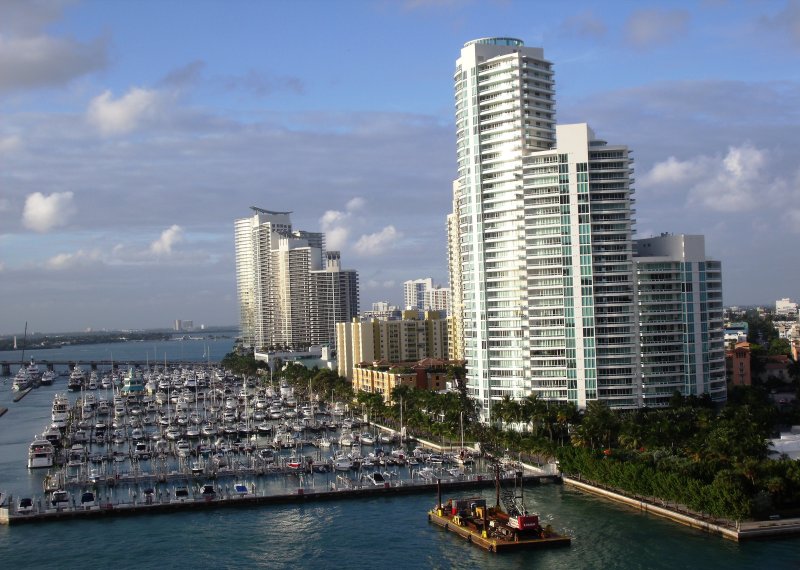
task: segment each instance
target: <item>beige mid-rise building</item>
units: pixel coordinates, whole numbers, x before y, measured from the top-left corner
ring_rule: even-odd
[[[448,337],[447,320],[440,312],[434,311],[421,312],[416,310],[403,311],[401,320],[385,320],[377,319],[361,320],[355,319],[351,322],[336,323],[338,368],[340,375],[353,381],[353,370],[359,363],[371,363],[376,361],[397,362],[413,362],[428,358],[446,359],[448,355]]]

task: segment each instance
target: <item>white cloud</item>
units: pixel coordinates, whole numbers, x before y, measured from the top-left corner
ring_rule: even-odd
[[[677,37],[685,34],[688,28],[689,14],[683,10],[645,9],[633,11],[625,24],[625,33],[628,41],[637,48],[647,48],[670,42]]]
[[[326,231],[326,248],[333,251],[342,250],[347,243],[347,239],[349,235],[349,230],[344,227],[335,227]]]
[[[366,205],[366,201],[360,197],[355,197],[346,203],[346,208],[348,212],[354,212],[361,209]]]
[[[27,197],[24,208],[22,222],[24,226],[38,232],[46,232],[53,228],[66,225],[72,216],[77,212],[73,202],[73,192],[58,192],[46,196],[39,192],[35,192]]]
[[[671,156],[666,161],[655,164],[653,168],[643,177],[642,181],[645,185],[682,184],[689,180],[696,179],[705,169],[702,161],[695,160],[681,161]]]
[[[372,256],[381,254],[390,249],[396,239],[400,238],[402,234],[396,230],[393,225],[389,225],[379,232],[374,233],[361,236],[354,246],[354,250],[359,254],[365,256]]]
[[[76,267],[84,267],[101,262],[102,254],[96,250],[87,251],[79,250],[74,253],[64,253],[51,257],[45,264],[46,268],[54,270],[64,270]]]
[[[168,255],[172,253],[173,246],[183,241],[183,229],[177,225],[172,225],[171,227],[163,231],[160,236],[159,239],[151,243],[150,248],[151,252],[157,255]]]
[[[133,88],[125,95],[116,100],[113,100],[111,91],[106,91],[91,100],[87,113],[88,121],[104,135],[124,134],[136,129],[142,121],[154,118],[159,113],[163,103],[163,97],[158,91],[139,88]]]
[[[333,250],[340,250],[344,248],[350,233],[350,229],[354,222],[354,214],[366,205],[366,201],[360,197],[355,197],[346,202],[345,211],[333,210],[327,210],[320,219],[320,225],[322,230],[326,235],[326,244],[328,249]]]
[[[780,177],[770,177],[767,172],[767,151],[756,148],[749,144],[729,148],[725,156],[700,156],[682,162],[673,157],[656,164],[643,178],[643,182],[647,185],[666,187],[677,192],[688,186],[687,203],[691,206],[699,206],[709,210],[721,212],[742,212],[753,208],[762,201],[786,198],[786,180]]]

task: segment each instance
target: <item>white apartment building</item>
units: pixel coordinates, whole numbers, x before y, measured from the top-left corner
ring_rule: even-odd
[[[523,314],[527,306],[524,207],[522,180],[522,159],[533,152],[551,148],[555,143],[555,108],[552,64],[545,59],[542,48],[526,48],[522,41],[510,38],[485,38],[466,43],[461,52],[454,75],[456,110],[459,226],[461,245],[464,357],[467,361],[469,394],[480,403],[482,419],[490,418],[490,404],[506,395],[522,398],[530,391],[530,377],[527,371],[529,350]]]
[[[482,420],[491,419],[491,405],[505,396],[517,399],[535,393],[546,399],[572,402],[582,408],[597,398],[618,409],[643,406],[652,391],[643,386],[634,278],[632,156],[627,147],[601,141],[585,123],[555,126],[555,103],[552,65],[539,48],[526,48],[522,41],[510,38],[486,38],[466,43],[456,64],[455,83],[458,178],[455,182],[453,214],[448,218],[449,260],[461,266],[451,270],[452,291],[460,290],[461,309],[453,314],[452,331],[463,330],[463,357],[467,362],[468,393],[480,403]],[[717,384],[711,378],[702,389],[717,390]]]
[[[235,220],[235,238],[237,289],[240,307],[240,323],[243,342],[245,346],[263,350],[280,346],[294,349],[316,344],[328,344],[332,346],[335,341],[335,320],[348,321],[358,313],[358,280],[355,271],[341,270],[339,252],[324,252],[324,234],[316,232],[292,231],[290,212],[275,212],[253,207],[253,216]]]
[[[722,296],[721,262],[706,258],[704,237],[700,235],[678,235],[664,234],[658,237],[635,240],[636,298],[639,326],[642,379],[642,404],[650,407],[665,406],[676,390],[685,395],[701,395],[707,392],[714,401],[724,401],[726,397],[725,338]]]
[[[775,314],[778,316],[792,318],[798,316],[798,304],[794,302],[789,298],[784,298],[775,301]]]

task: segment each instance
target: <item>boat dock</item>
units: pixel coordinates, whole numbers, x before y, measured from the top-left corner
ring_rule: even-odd
[[[333,484],[323,489],[299,487],[294,492],[260,495],[244,490],[240,493],[221,489],[213,495],[194,494],[179,502],[169,496],[157,495],[141,498],[134,496],[130,502],[104,503],[83,507],[74,502],[64,507],[43,508],[34,501],[33,511],[27,515],[16,512],[14,498],[9,496],[5,506],[0,507],[0,524],[8,525],[142,514],[152,514],[226,507],[248,507],[309,502],[327,500],[366,499],[390,495],[395,496],[429,493],[434,494],[437,489],[437,481],[416,481],[396,480],[388,481],[382,486],[368,484],[354,484],[344,477],[341,484]],[[490,474],[473,474],[466,477],[440,480],[441,488],[452,491],[491,487],[496,483]],[[531,483],[540,483],[542,478],[536,475],[527,475],[522,480]]]
[[[16,395],[14,396],[13,400],[14,404],[22,400],[27,394],[31,392],[33,388],[29,387],[21,391]]]

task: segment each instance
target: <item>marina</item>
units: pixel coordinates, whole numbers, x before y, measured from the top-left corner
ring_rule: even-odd
[[[41,493],[7,495],[0,521],[6,523],[139,512],[161,512],[199,505],[250,505],[284,501],[344,497],[390,492],[400,494],[427,491],[438,480],[451,487],[482,485],[492,477],[483,463],[444,454],[400,441],[395,433],[381,430],[348,413],[341,403],[329,406],[310,393],[297,394],[287,385],[266,386],[235,377],[217,367],[199,364],[193,366],[157,367],[144,370],[130,366],[124,374],[114,369],[86,375],[77,367],[66,380],[71,391],[53,393],[49,422],[33,439],[28,448],[28,470],[44,470]]]
[[[365,489],[329,488],[341,474],[355,482],[359,471],[320,473],[272,472],[251,478],[234,474],[213,479],[204,475],[189,478],[177,465],[165,484],[157,482],[152,498],[157,508],[129,508],[124,505],[146,504],[150,482],[136,481],[129,459],[115,463],[122,484],[99,486],[70,485],[59,515],[44,520],[75,521],[69,524],[0,524],[0,548],[4,553],[4,564],[53,569],[67,567],[99,568],[108,566],[108,544],[127,544],[133,536],[140,547],[126,552],[126,564],[141,567],[172,567],[175,553],[181,551],[180,566],[244,568],[296,568],[300,559],[303,566],[327,566],[331,560],[346,559],[350,565],[384,565],[398,568],[507,567],[534,565],[550,568],[602,567],[658,568],[670,566],[687,567],[699,565],[750,568],[768,564],[775,569],[792,568],[800,553],[797,541],[726,541],[560,485],[538,485],[526,479],[525,504],[539,514],[543,528],[550,524],[572,538],[570,548],[511,551],[497,557],[424,520],[436,498],[435,483],[424,483],[420,477],[389,490],[367,488],[367,481],[357,483]],[[26,469],[30,444],[52,421],[52,405],[56,393],[68,396],[70,412],[82,393],[66,391],[67,376],[60,374],[52,386],[43,386],[15,404],[9,379],[0,379],[0,406],[9,410],[0,420],[0,488],[15,507],[36,511],[49,472],[65,468]],[[493,505],[496,494],[489,476],[474,485],[467,480],[443,491],[452,499],[481,497]],[[338,449],[337,433],[328,433],[330,448],[306,446],[300,454],[333,456]],[[361,470],[362,474],[396,470],[407,480],[410,465]],[[464,476],[476,478],[489,469],[479,463]],[[202,490],[210,483],[218,498],[206,500]],[[387,548],[402,528],[402,548]],[[203,364],[203,347],[197,346],[196,365]],[[19,546],[48,543],[49,549],[23,548]],[[289,459],[292,448],[272,451]],[[243,500],[256,484],[257,499]],[[140,462],[143,472],[152,471],[146,460]],[[189,474],[195,457],[184,460]],[[104,390],[94,392],[99,405]],[[186,499],[180,503],[177,494],[186,492]],[[266,446],[275,434],[262,438]],[[71,515],[82,506],[85,514]],[[377,443],[390,451],[395,446]],[[88,535],[103,539],[86,541]],[[161,355],[165,343],[156,346]],[[362,442],[362,453],[370,447]],[[366,432],[362,426],[351,431]]]

